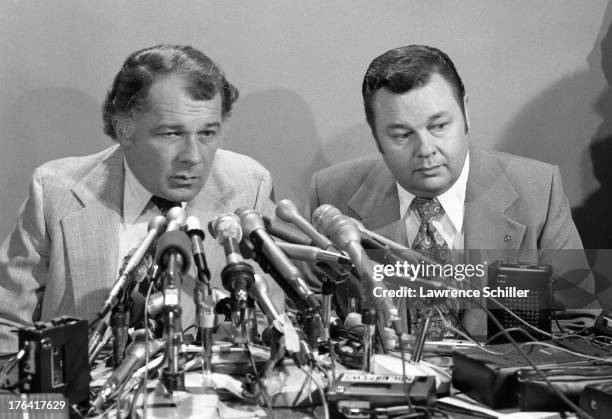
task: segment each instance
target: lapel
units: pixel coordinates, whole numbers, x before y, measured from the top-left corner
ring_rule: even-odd
[[[399,201],[395,179],[381,158],[376,163],[368,175],[347,203],[348,207],[354,212],[368,229],[375,230],[382,228],[399,220],[400,219],[399,208]]]
[[[78,315],[89,319],[99,308],[94,305],[99,301],[100,294],[105,294],[115,281],[122,207],[124,180],[123,155],[121,148],[117,146],[74,186],[71,190],[82,207],[62,218],[61,223],[65,239],[66,252],[65,257],[70,271],[65,274],[72,282],[75,303]]]
[[[526,229],[525,225],[517,221],[517,213],[520,197],[516,190],[506,176],[498,159],[484,150],[477,147],[470,147],[470,171],[467,184],[464,221],[465,249],[513,250],[520,249]]]

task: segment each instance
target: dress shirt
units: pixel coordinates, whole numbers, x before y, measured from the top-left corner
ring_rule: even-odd
[[[139,246],[148,231],[148,224],[153,217],[157,215],[161,215],[161,211],[154,204],[150,202],[153,194],[144,187],[135,176],[124,159],[125,178],[124,185],[122,222],[119,227],[119,247],[117,269],[117,275],[123,263],[123,260],[130,250]],[[181,203],[184,209],[186,203]]]
[[[469,152],[466,156],[460,175],[454,184],[445,192],[437,197],[444,211],[434,217],[432,222],[435,227],[441,234],[451,250],[460,250],[464,249],[464,238],[463,223],[465,208],[465,199],[467,182],[469,171]],[[400,204],[400,217],[404,218],[406,239],[406,246],[411,247],[417,235],[420,225],[420,218],[416,210],[410,206],[416,196],[410,192],[406,190],[396,182]]]

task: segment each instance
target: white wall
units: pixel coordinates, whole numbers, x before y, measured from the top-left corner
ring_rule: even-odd
[[[308,182],[313,171],[348,158],[376,151],[363,116],[360,89],[363,74],[370,60],[390,48],[417,42],[439,47],[452,57],[464,79],[469,96],[473,142],[560,165],[571,204],[579,207],[592,193],[599,193],[600,207],[610,201],[600,195],[600,183],[593,174],[589,145],[612,134],[612,99],[603,68],[612,73],[612,41],[607,40],[612,10],[607,0],[565,0],[363,1],[152,1],[5,1],[0,2],[0,143],[3,147],[0,156],[0,239],[9,232],[25,194],[32,170],[46,160],[69,155],[84,155],[112,144],[101,132],[100,108],[104,95],[125,57],[135,50],[158,43],[188,43],[200,49],[217,61],[241,92],[225,147],[252,155],[271,170],[276,180],[276,198],[289,197],[301,203],[306,201]]]

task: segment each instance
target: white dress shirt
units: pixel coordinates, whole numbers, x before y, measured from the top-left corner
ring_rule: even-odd
[[[433,218],[432,222],[435,228],[439,231],[451,250],[460,250],[464,249],[464,235],[463,224],[465,208],[465,201],[466,189],[469,171],[469,151],[465,159],[461,173],[455,183],[445,192],[437,197],[444,211],[442,211]],[[411,247],[418,233],[421,222],[417,210],[411,207],[411,203],[416,196],[406,190],[396,182],[400,205],[400,216],[404,220],[406,237],[407,241],[406,246]]]
[[[155,205],[150,202],[153,194],[146,189],[144,187],[135,176],[124,159],[124,166],[125,172],[123,202],[122,220],[119,229],[119,247],[117,269],[117,276],[123,263],[123,260],[130,250],[139,246],[148,231],[148,224],[153,217],[157,215],[161,215],[161,211]],[[183,208],[186,203],[182,203]]]

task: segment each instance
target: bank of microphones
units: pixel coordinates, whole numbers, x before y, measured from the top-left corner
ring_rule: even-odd
[[[152,369],[141,374],[157,377],[167,393],[185,389],[185,356],[188,346],[201,347],[202,373],[211,374],[215,331],[218,324],[225,321],[230,331],[230,341],[232,346],[264,345],[270,347],[269,369],[286,354],[300,367],[318,362],[319,353],[332,352],[331,338],[362,340],[371,358],[375,345],[374,328],[390,325],[398,336],[402,333],[398,310],[389,298],[365,299],[375,286],[384,288],[384,283],[374,281],[372,263],[364,249],[379,249],[398,259],[406,248],[364,228],[357,220],[346,216],[333,206],[323,205],[314,211],[311,224],[300,212],[294,203],[286,199],[278,203],[275,214],[263,214],[244,206],[203,221],[179,207],[172,208],[165,216],[154,217],[149,223],[144,238],[124,259],[118,275],[89,328],[88,360],[93,367],[112,343],[111,365],[114,371],[93,397],[89,413],[100,414],[121,391],[134,373],[156,355],[164,358]],[[207,256],[211,246],[220,246],[226,258],[220,266],[210,265]],[[360,329],[341,326],[344,320],[360,314],[362,309],[366,314],[361,334],[355,332]],[[189,303],[195,306],[195,319],[183,319],[185,308]],[[275,302],[273,289],[282,289],[286,304]],[[195,326],[195,336],[184,336],[185,326]],[[258,311],[268,322],[263,328],[258,327]],[[182,291],[194,295],[192,300],[181,298]],[[369,359],[362,364],[370,371]],[[192,289],[183,289],[187,283],[193,284]]]

